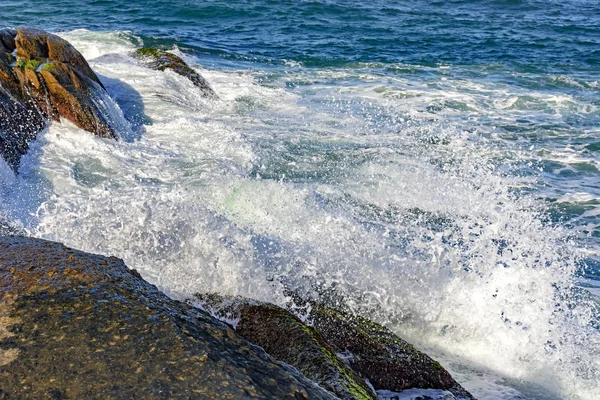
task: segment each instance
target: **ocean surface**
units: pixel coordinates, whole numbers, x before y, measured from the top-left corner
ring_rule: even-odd
[[[70,41],[86,57],[131,125],[118,142],[97,138],[66,122],[56,123],[40,135],[16,175],[0,164],[0,213],[15,226],[37,237],[57,240],[82,250],[117,256],[175,298],[186,298],[197,292],[213,291],[284,303],[287,287],[376,319],[438,359],[479,399],[600,399],[600,4],[597,0],[297,1],[202,1],[110,0],[44,2],[0,0],[0,27],[32,26],[55,32]],[[182,56],[208,80],[220,99],[208,100],[187,80],[170,72],[151,71],[138,65],[130,53],[141,46],[157,46]]]

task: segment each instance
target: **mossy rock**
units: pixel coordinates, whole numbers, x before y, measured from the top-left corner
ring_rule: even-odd
[[[216,98],[216,94],[205,79],[193,69],[186,64],[184,60],[174,54],[154,48],[145,47],[135,50],[134,55],[144,66],[160,71],[171,70],[176,73],[187,78],[197,87],[202,91],[203,95],[207,97]]]
[[[357,400],[376,399],[376,395],[363,379],[344,363],[316,329],[303,323],[300,319],[285,309],[271,304],[259,302],[239,297],[225,297],[214,294],[207,295],[196,295],[200,306],[214,315],[232,323],[238,333],[251,342],[263,348],[271,355],[277,359],[295,367],[306,376],[342,399],[349,400]]]
[[[141,48],[136,50],[136,55],[144,57],[158,58],[162,54],[160,53],[162,52],[155,48]]]
[[[347,377],[360,384],[367,378],[375,390],[384,390],[399,392],[410,389],[434,389],[450,392],[456,399],[469,400],[474,399],[439,363],[383,326],[365,318],[335,309],[314,301],[306,301],[291,291],[288,310],[273,305],[239,297],[222,296],[214,294],[196,295],[199,306],[233,325],[242,336],[265,349],[271,355],[294,366],[324,387],[343,398],[343,392],[332,390],[331,377],[324,378],[319,372],[323,365],[334,369],[341,365],[352,370],[351,374],[341,373],[337,376],[344,376],[343,382],[348,382]],[[301,321],[294,313],[303,316]]]
[[[49,71],[57,67],[56,66],[56,65],[52,63],[45,63],[42,67],[41,69],[47,71]]]
[[[279,363],[260,349],[250,344],[225,324],[197,309],[169,298],[152,285],[144,281],[136,271],[130,270],[117,258],[99,256],[70,249],[60,244],[32,238],[0,237],[0,398],[19,399],[251,399],[333,400],[334,396],[288,366]]]
[[[29,69],[34,70],[36,70],[42,63],[41,61],[35,60],[18,60],[16,63],[16,67]]]
[[[397,392],[414,388],[447,390],[459,399],[472,399],[473,397],[453,379],[449,372],[442,367],[439,363],[404,340],[399,337],[387,328],[362,317],[344,313],[316,302],[309,302],[301,305],[308,310],[307,322],[316,328],[327,342],[339,352],[346,352],[349,356],[349,364],[353,370],[367,378],[376,390],[389,390]]]

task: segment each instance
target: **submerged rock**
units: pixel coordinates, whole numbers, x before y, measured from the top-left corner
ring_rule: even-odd
[[[238,333],[251,342],[264,348],[270,355],[295,367],[310,379],[314,381],[340,398],[345,400],[356,399],[376,399],[376,395],[363,379],[347,366],[314,328],[306,325],[299,319],[288,311],[274,305],[240,298],[224,298],[218,295],[197,295],[203,307],[212,311],[219,317],[235,321],[235,328]]]
[[[375,390],[399,392],[414,388],[425,389],[436,389],[450,393],[457,399],[474,399],[471,395],[455,381],[441,365],[384,327],[361,317],[356,317],[316,303],[298,301],[293,307],[302,307],[306,324],[289,312],[277,306],[237,297],[225,297],[213,294],[207,295],[197,295],[199,306],[216,316],[233,324],[237,332],[250,341],[262,347],[271,355],[294,366],[323,387],[343,398],[371,398],[362,396],[373,396],[372,390],[364,385],[364,379],[368,379]],[[355,387],[361,388],[363,392],[353,391]]]
[[[81,128],[102,137],[118,139],[114,126],[119,122],[113,120],[115,113],[109,97],[100,81],[81,54],[69,43],[57,36],[40,30],[29,28],[19,28],[18,30],[6,29],[0,30],[0,154],[14,170],[18,169],[21,155],[26,153],[30,142],[46,126],[49,119],[58,121],[65,118]]]
[[[136,271],[128,269],[121,260],[75,251],[60,244],[37,239],[0,237],[0,286],[2,293],[0,304],[0,398],[38,399],[43,398],[79,399],[86,398],[201,399],[334,399],[330,394],[290,367],[276,362],[259,348],[251,345],[225,324],[186,304],[170,299],[140,277]]]
[[[140,48],[134,53],[135,57],[141,61],[146,66],[155,70],[164,71],[168,68],[178,74],[187,78],[197,87],[201,90],[204,96],[217,98],[217,96],[206,80],[199,74],[185,63],[186,62],[174,54],[153,48]]]

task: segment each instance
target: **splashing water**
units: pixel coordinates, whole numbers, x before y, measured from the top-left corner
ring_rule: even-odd
[[[282,303],[288,286],[331,301],[383,323],[440,359],[473,394],[481,399],[542,398],[600,399],[600,339],[597,298],[575,285],[580,262],[594,248],[584,248],[575,231],[550,219],[538,192],[539,176],[531,172],[557,154],[542,158],[536,149],[526,150],[496,133],[491,125],[464,124],[463,115],[476,112],[495,119],[549,109],[553,112],[599,112],[572,98],[551,98],[545,93],[510,94],[502,84],[442,76],[434,85],[418,79],[380,75],[376,65],[364,65],[351,69],[308,69],[293,63],[270,71],[221,67],[199,71],[208,79],[221,100],[206,100],[188,80],[170,72],[152,71],[137,65],[129,55],[143,40],[127,33],[97,33],[79,30],[62,34],[85,55],[132,126],[127,140],[117,142],[96,138],[65,122],[52,125],[34,144],[17,177],[2,170],[2,212],[36,236],[60,241],[82,250],[116,255],[174,297],[182,298],[197,292],[214,291]],[[558,77],[559,84],[576,84]]]

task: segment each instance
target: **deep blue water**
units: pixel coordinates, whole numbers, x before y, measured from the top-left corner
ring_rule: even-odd
[[[284,59],[305,62],[307,66],[342,65],[357,62],[401,63],[435,65],[444,63],[455,65],[509,65],[517,71],[567,73],[592,78],[597,74],[600,61],[600,6],[593,0],[555,1],[551,0],[407,1],[171,1],[67,1],[57,2],[23,1],[1,1],[2,17],[5,25],[32,25],[52,30],[68,30],[79,28],[94,30],[130,30],[139,34],[171,40],[212,53],[252,59],[276,61]]]

